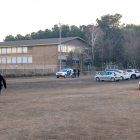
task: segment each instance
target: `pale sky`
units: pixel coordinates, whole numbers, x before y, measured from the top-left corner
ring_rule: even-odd
[[[140,0],[0,0],[0,42],[2,42],[5,37],[5,36],[10,35],[16,36],[18,34],[24,35],[25,36],[27,34],[31,34],[31,32],[36,32],[40,30],[51,29],[55,24],[59,23],[59,21],[64,24],[68,24],[69,26],[74,25],[78,27],[81,25],[87,25],[93,23],[95,23],[97,18],[101,19],[101,16],[108,14],[109,14],[113,15],[117,13],[122,14],[121,24],[123,23],[127,24],[131,24],[132,23],[138,25],[140,24]]]

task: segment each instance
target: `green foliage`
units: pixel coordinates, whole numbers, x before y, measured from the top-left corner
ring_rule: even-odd
[[[15,38],[15,40],[25,40],[25,37],[19,34],[17,34]]]
[[[15,37],[11,35],[7,35],[9,36],[6,36],[4,41],[15,41]]]
[[[81,33],[81,31],[77,26],[73,25],[71,27],[71,31],[70,29],[67,33],[67,37],[76,37],[80,35]]]

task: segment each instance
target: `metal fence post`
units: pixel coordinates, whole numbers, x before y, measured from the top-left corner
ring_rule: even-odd
[[[44,75],[44,64],[43,66],[43,77]]]
[[[35,73],[36,69],[35,71],[36,67],[34,65],[34,75],[35,77]]]
[[[2,75],[3,73],[3,65],[2,67]]]

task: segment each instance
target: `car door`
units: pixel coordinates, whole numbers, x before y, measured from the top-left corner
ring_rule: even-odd
[[[107,72],[107,80],[110,80],[112,75],[112,72]]]
[[[100,80],[106,80],[107,72],[102,72],[100,78]]]
[[[67,76],[69,76],[70,72],[71,71],[67,70]]]

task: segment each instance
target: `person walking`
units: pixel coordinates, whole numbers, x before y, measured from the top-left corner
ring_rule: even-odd
[[[78,67],[78,71],[77,75],[78,73],[78,77],[79,79],[80,71]]]
[[[0,74],[0,94],[1,96],[1,91],[3,84],[6,89],[6,81],[2,74]]]

